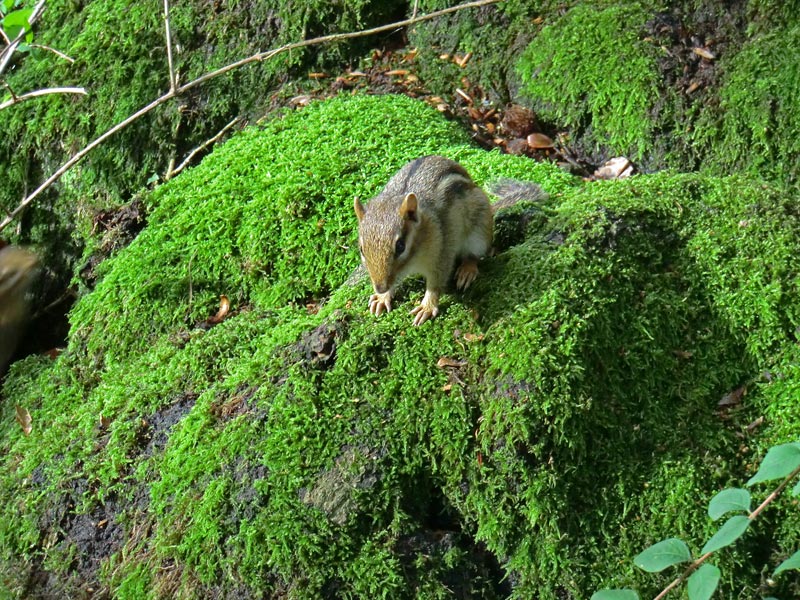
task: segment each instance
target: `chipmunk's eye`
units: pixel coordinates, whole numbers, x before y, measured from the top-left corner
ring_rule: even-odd
[[[405,250],[405,242],[403,238],[399,238],[396,242],[395,249],[395,255],[398,256],[402,254]]]

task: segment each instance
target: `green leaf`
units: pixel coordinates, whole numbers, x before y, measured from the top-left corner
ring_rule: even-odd
[[[675,538],[669,538],[658,543],[646,549],[634,558],[634,564],[640,568],[648,572],[658,572],[673,565],[691,560],[691,554],[687,546],[682,540]]]
[[[689,577],[687,584],[687,588],[689,600],[709,600],[712,596],[717,587],[721,575],[720,571],[716,566],[707,563],[703,565]]]
[[[794,487],[791,493],[793,496],[797,496],[800,495],[800,481],[798,481],[798,482]]]
[[[15,2],[15,0],[3,0],[2,5],[0,8],[0,10],[3,14],[7,14],[14,6]]]
[[[747,529],[750,523],[748,517],[742,515],[738,515],[730,518],[706,543],[700,554],[705,554],[709,552],[713,552],[729,545],[736,541]]]
[[[721,491],[713,497],[709,504],[708,513],[712,520],[717,520],[722,516],[728,512],[742,510],[750,513],[751,498],[748,491],[740,488],[730,488]]]
[[[800,570],[800,549],[790,557],[782,562],[774,571],[773,576],[787,570]]]
[[[14,40],[23,28],[30,29],[29,18],[33,11],[33,9],[21,9],[8,13],[2,20],[2,25],[5,32],[9,39]]]
[[[639,600],[639,596],[635,591],[627,589],[607,589],[603,590],[599,590],[592,595],[591,600]]]
[[[784,478],[800,466],[800,443],[795,442],[776,446],[769,449],[760,466],[758,471],[747,483],[748,486],[761,482]]]

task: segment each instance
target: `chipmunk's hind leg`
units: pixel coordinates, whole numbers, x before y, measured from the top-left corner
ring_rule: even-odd
[[[491,243],[493,222],[491,220],[491,214],[487,212],[489,216],[488,223],[483,223],[479,226],[475,227],[465,240],[462,246],[460,255],[461,257],[455,272],[455,280],[457,289],[463,290],[469,287],[478,275],[478,261],[480,257],[484,256],[488,253]]]
[[[455,280],[457,289],[464,290],[470,286],[477,276],[478,272],[478,258],[472,255],[467,255],[461,259],[460,263],[455,272]]]

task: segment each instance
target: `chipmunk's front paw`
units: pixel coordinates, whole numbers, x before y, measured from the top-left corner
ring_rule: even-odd
[[[438,293],[427,291],[426,292],[421,303],[409,313],[416,316],[415,317],[413,322],[414,326],[419,326],[430,319],[434,318],[439,314],[438,303]]]
[[[369,309],[372,314],[379,317],[383,312],[391,312],[392,308],[391,304],[392,296],[391,291],[380,294],[376,293],[371,296],[369,302]]]

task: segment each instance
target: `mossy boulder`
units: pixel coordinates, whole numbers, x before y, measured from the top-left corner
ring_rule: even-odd
[[[800,119],[795,101],[800,54],[797,50],[798,22],[796,4],[757,0],[737,2],[678,2],[667,4],[648,1],[634,2],[508,2],[478,11],[466,11],[451,17],[447,27],[422,23],[410,31],[410,40],[420,48],[420,71],[433,91],[458,103],[456,88],[465,86],[465,79],[494,103],[518,102],[533,107],[546,131],[567,132],[566,148],[587,164],[598,165],[612,156],[626,155],[645,173],[666,168],[685,170],[705,169],[718,176],[741,172],[788,186],[797,183],[797,130]],[[464,68],[438,59],[441,54],[464,56],[468,52],[473,58]],[[421,5],[439,8],[441,1],[432,0]]]
[[[697,548],[712,527],[702,507],[720,487],[744,481],[767,446],[796,436],[797,350],[800,220],[794,199],[748,179],[664,173],[615,182],[584,183],[549,165],[475,149],[464,132],[422,103],[401,96],[336,98],[246,129],[190,170],[144,197],[152,216],[135,242],[101,265],[99,284],[72,310],[69,348],[56,359],[32,357],[13,366],[0,403],[0,575],[13,596],[105,593],[116,598],[197,597],[446,598],[450,597],[585,598],[601,586],[635,584],[648,593],[660,583],[633,570],[630,558],[654,541],[676,534]],[[441,316],[417,329],[407,313],[423,289],[413,278],[401,287],[395,311],[376,320],[367,312],[368,281],[352,275],[358,264],[352,196],[369,197],[407,160],[434,151],[462,162],[480,185],[502,176],[538,181],[551,195],[528,220],[521,242],[482,262],[480,276],[468,294],[444,295]],[[798,514],[782,505],[718,562],[729,575],[722,594],[759,587],[763,564],[774,565],[797,545]],[[740,407],[719,410],[718,399],[745,384],[748,391]],[[29,411],[34,429],[28,437],[14,421],[15,404]],[[218,324],[211,320],[224,294],[232,309]],[[764,425],[747,429],[761,415]]]
[[[10,89],[18,94],[44,88],[74,86],[86,88],[87,95],[48,95],[0,111],[0,182],[0,208],[5,213],[90,142],[170,90],[162,4],[110,0],[51,0],[35,29],[35,43],[63,52],[73,63],[43,48],[34,48],[27,54],[18,54],[4,76]],[[371,41],[357,40],[308,49],[302,48],[240,68],[205,83],[152,110],[106,140],[35,201],[19,218],[20,228],[3,230],[3,236],[21,244],[34,245],[47,266],[43,305],[59,297],[81,266],[86,244],[91,252],[97,242],[96,213],[125,205],[144,187],[164,179],[168,172],[214,136],[235,117],[255,121],[271,110],[276,93],[292,78],[305,79],[309,70],[322,70],[357,60],[371,47]],[[272,0],[265,2],[181,2],[171,6],[170,17],[175,70],[180,85],[255,53],[319,35],[367,28],[402,18],[406,3],[347,0],[334,4],[323,1],[297,3]]]

